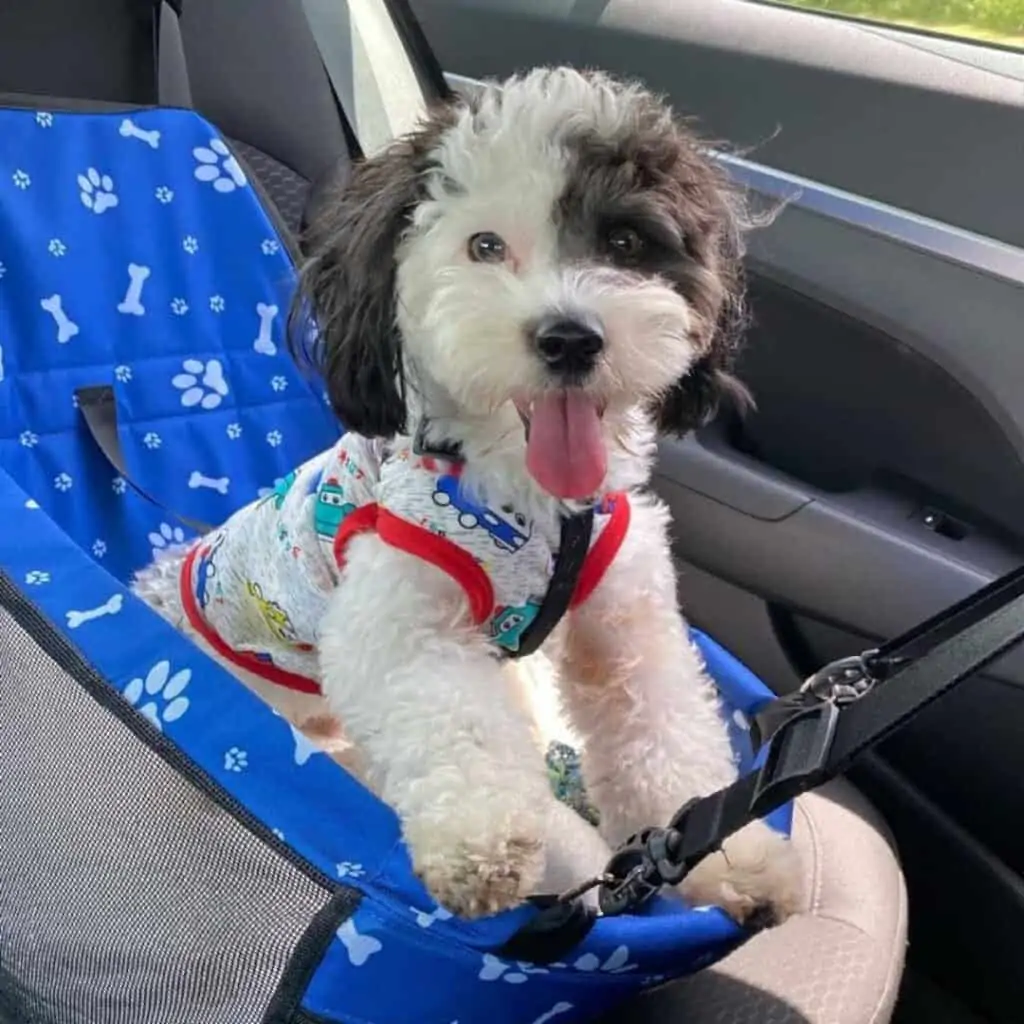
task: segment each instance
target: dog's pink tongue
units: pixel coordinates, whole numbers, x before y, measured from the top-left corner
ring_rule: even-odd
[[[563,499],[579,499],[589,497],[599,490],[607,471],[607,457],[601,433],[600,416],[595,402],[579,388],[545,393],[535,401],[531,412],[526,461],[527,469],[540,486],[550,494]]]

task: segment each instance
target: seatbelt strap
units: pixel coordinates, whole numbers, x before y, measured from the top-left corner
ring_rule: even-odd
[[[750,734],[756,750],[768,745],[764,765],[725,788],[682,806],[666,827],[650,828],[628,839],[613,856],[600,883],[599,904],[604,915],[619,914],[641,905],[665,884],[674,885],[733,833],[801,794],[845,772],[859,755],[887,737],[938,697],[1024,640],[1024,570],[1022,566],[878,649],[832,663],[811,677],[798,692],[770,702],[756,717]]]
[[[89,432],[100,451],[115,470],[133,490],[146,500],[200,535],[210,532],[210,525],[177,513],[155,498],[135,482],[128,472],[118,434],[116,400],[112,388],[106,385],[79,387],[75,392],[77,406]]]
[[[360,155],[373,155],[413,124],[427,104],[452,95],[449,86],[413,12],[405,0],[302,0],[302,5],[325,70],[338,103],[361,151]],[[357,59],[358,46],[368,51],[364,60]],[[370,58],[380,73],[371,73]]]

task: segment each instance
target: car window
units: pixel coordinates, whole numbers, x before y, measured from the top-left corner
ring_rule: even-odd
[[[836,15],[854,17],[901,27],[928,31],[978,42],[984,42],[1024,49],[1024,0],[773,0],[784,5]]]

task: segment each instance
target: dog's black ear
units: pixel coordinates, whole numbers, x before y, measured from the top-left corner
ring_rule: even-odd
[[[420,130],[393,143],[382,153],[355,166],[350,176],[319,201],[305,237],[306,258],[292,310],[290,338],[296,357],[312,362],[323,379],[332,408],[346,429],[371,437],[390,437],[406,429],[406,394],[400,333],[396,321],[396,252],[422,194],[424,172],[441,133],[451,120],[451,109],[445,108],[435,113]],[[311,340],[310,317],[317,327]]]
[[[709,422],[725,403],[741,414],[752,408],[754,404],[750,391],[733,373],[744,334],[750,324],[747,312],[740,206],[716,171],[711,181],[716,185],[709,190],[709,226],[701,255],[703,271],[690,277],[688,298],[703,329],[696,332],[693,341],[701,347],[701,353],[686,373],[668,391],[655,411],[655,419],[659,432],[681,436]]]
[[[676,382],[663,398],[656,410],[656,424],[660,433],[682,436],[712,420],[724,402],[741,412],[751,407],[753,403],[750,393],[744,384],[729,371],[716,365],[713,355],[705,355],[692,366],[686,375]]]

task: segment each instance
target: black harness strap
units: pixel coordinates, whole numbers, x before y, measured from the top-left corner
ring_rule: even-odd
[[[567,612],[576,589],[577,582],[589,550],[595,511],[591,508],[579,513],[562,518],[560,544],[553,575],[537,615],[520,637],[519,648],[510,655],[519,658],[528,656],[538,650]]]
[[[537,651],[568,611],[589,549],[593,531],[595,510],[591,507],[579,512],[562,516],[559,546],[552,577],[536,616],[520,635],[519,646],[515,651],[502,648],[502,656],[513,659],[525,657]],[[447,440],[428,440],[430,422],[425,416],[420,422],[414,435],[413,450],[415,454],[430,456],[454,462],[462,461],[462,450],[458,444]]]

